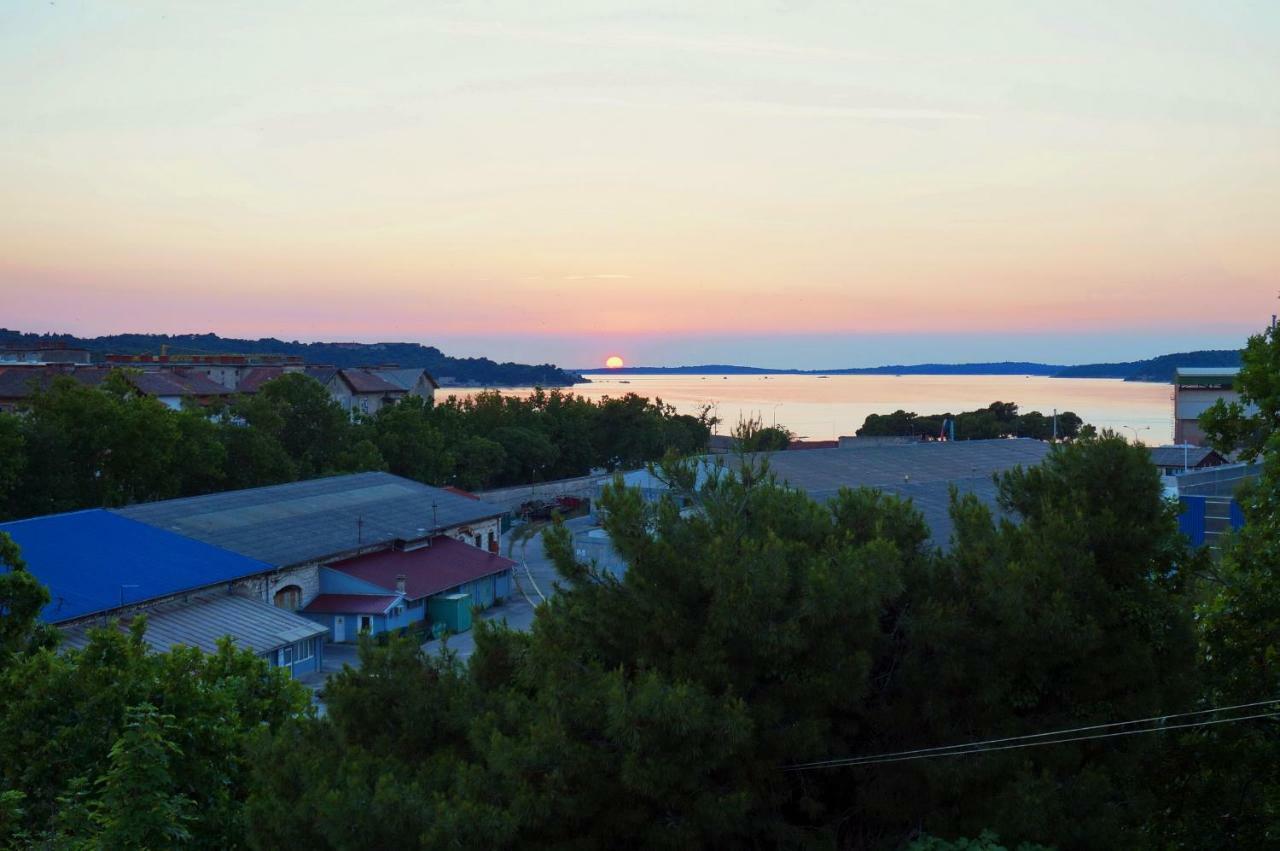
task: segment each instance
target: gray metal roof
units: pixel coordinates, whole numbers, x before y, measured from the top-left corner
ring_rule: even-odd
[[[1023,438],[1018,439],[924,442],[901,445],[887,445],[854,449],[823,449],[766,453],[769,467],[776,476],[798,488],[811,492],[863,486],[885,487],[925,482],[949,482],[972,478],[989,479],[992,474],[1019,466],[1037,465],[1048,455],[1052,445],[1045,442]]]
[[[846,449],[770,453],[769,466],[778,477],[821,502],[835,497],[841,487],[873,487],[911,501],[926,521],[933,543],[947,547],[954,529],[950,515],[950,490],[953,486],[962,494],[973,493],[999,517],[993,475],[1020,466],[1036,466],[1051,452],[1051,444],[1026,438],[990,440],[931,442]]]
[[[936,544],[946,546],[951,536],[952,525],[949,513],[949,490],[953,485],[962,493],[972,493],[995,511],[997,490],[992,475],[1021,466],[1036,466],[1052,451],[1049,443],[1023,438],[1013,439],[932,442],[871,446],[854,449],[823,449],[762,453],[750,457],[767,460],[770,470],[779,481],[804,492],[820,502],[835,497],[840,488],[870,487],[910,499],[923,515]],[[654,494],[666,487],[645,472],[626,474],[627,483]],[[724,463],[729,470],[737,464],[735,455],[706,458],[704,464]]]
[[[273,486],[136,505],[114,510],[120,515],[281,567],[340,557],[360,549],[401,539],[414,540],[430,537],[436,529],[447,529],[505,514],[503,508],[385,473],[373,472],[316,479]]]
[[[237,646],[263,654],[300,641],[327,633],[327,628],[303,617],[252,598],[223,593],[196,597],[187,602],[173,602],[145,611],[147,622],[145,639],[150,647],[157,652],[167,651],[176,645],[195,647],[205,652],[215,652],[218,639],[229,635]],[[103,625],[103,621],[93,621],[62,628],[65,646],[83,648],[88,644],[88,629]],[[118,628],[127,633],[127,623],[121,623]]]
[[[1182,466],[1195,467],[1211,456],[1216,454],[1211,447],[1193,446],[1169,445],[1148,447],[1154,465],[1162,467]]]
[[[438,388],[437,381],[423,368],[369,368],[368,371],[408,391],[412,391],[420,380],[425,379],[428,384],[434,388]]]

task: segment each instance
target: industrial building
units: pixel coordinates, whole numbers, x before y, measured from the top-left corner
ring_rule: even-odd
[[[1234,387],[1240,368],[1217,368],[1179,368],[1175,370],[1173,393],[1174,444],[1204,445],[1205,437],[1199,425],[1199,416],[1220,399],[1228,402],[1240,402],[1240,394]],[[1253,413],[1256,409],[1251,406],[1247,410]]]
[[[384,473],[363,473],[102,510],[80,511],[0,524],[18,543],[33,575],[50,587],[53,599],[41,617],[65,630],[73,647],[89,627],[115,620],[123,624],[145,611],[153,647],[181,644],[209,649],[221,634],[295,673],[319,669],[323,638],[352,641],[361,631],[378,632],[430,619],[433,607],[453,612],[446,623],[469,625],[470,607],[491,605],[508,595],[512,562],[497,555],[502,507]],[[455,599],[432,604],[436,597]]]
[[[1035,466],[1051,452],[1051,444],[1026,438],[961,441],[897,442],[875,445],[858,444],[858,448],[828,448],[760,453],[747,457],[756,462],[767,462],[770,472],[782,483],[802,491],[820,502],[834,498],[841,488],[869,487],[910,499],[926,520],[934,542],[945,546],[951,536],[950,491],[953,486],[962,494],[973,494],[995,511],[997,507],[994,475],[1019,466]],[[639,488],[651,500],[668,491],[667,485],[646,470],[625,474],[626,485]],[[718,469],[731,469],[736,460],[713,456],[700,459],[700,475],[704,481]]]
[[[325,635],[324,628],[299,616],[251,598],[232,597],[235,584],[270,572],[270,566],[258,560],[129,519],[111,511],[96,509],[0,523],[0,532],[8,533],[20,547],[30,572],[49,588],[51,599],[40,618],[63,629],[69,647],[83,647],[89,628],[116,621],[123,630],[138,614],[147,614],[147,640],[157,651],[178,644],[214,650],[217,638],[229,634],[235,642],[295,674],[319,669],[323,647],[311,640]]]

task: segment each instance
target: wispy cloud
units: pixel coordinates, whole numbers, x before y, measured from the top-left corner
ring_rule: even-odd
[[[978,113],[940,109],[891,107],[875,107],[827,105],[762,101],[721,102],[720,107],[734,111],[757,113],[770,113],[782,115],[800,115],[880,121],[911,121],[970,120],[982,118]]]
[[[701,53],[762,57],[847,59],[854,57],[852,53],[819,45],[799,44],[754,38],[734,34],[692,35],[652,32],[606,30],[571,32],[483,22],[449,22],[435,26],[436,31],[446,35],[497,38],[562,45],[621,48],[631,47]]]
[[[563,280],[569,281],[580,280],[588,280],[592,279],[599,280],[631,279],[632,275],[612,273],[602,273],[600,274],[585,274],[564,276]]]

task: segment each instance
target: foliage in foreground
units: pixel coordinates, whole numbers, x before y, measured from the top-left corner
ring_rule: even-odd
[[[0,847],[103,848],[242,848],[247,834],[243,808],[249,793],[247,751],[250,741],[305,712],[306,691],[261,659],[224,641],[212,655],[185,647],[158,654],[149,652],[143,638],[146,618],[138,617],[127,634],[115,629],[94,630],[83,649],[56,649],[28,612],[0,606],[6,644],[0,648],[0,816]],[[16,567],[12,550],[3,556],[6,565]],[[19,569],[0,575],[0,581],[25,572]]]
[[[1051,842],[1061,848],[1143,847],[1160,802],[1153,779],[1167,764],[1162,740],[1144,737],[855,768],[786,773],[785,766],[826,757],[887,752],[1179,711],[1197,696],[1192,596],[1181,576],[1197,559],[1185,550],[1145,451],[1109,437],[1057,449],[1043,468],[1002,477],[1001,502],[1020,522],[998,521],[972,497],[955,500],[956,539],[947,555],[931,547],[923,521],[912,505],[870,490],[846,491],[826,506],[779,486],[758,468],[716,477],[694,497],[701,511],[681,514],[677,498],[647,505],[637,493],[616,486],[605,495],[608,531],[630,568],[620,581],[579,561],[563,528],[545,539],[563,577],[561,591],[540,611],[531,634],[481,624],[470,664],[426,656],[409,644],[363,648],[364,665],[331,683],[328,717],[287,724],[259,752],[249,829],[257,847],[363,847],[369,845],[550,848],[643,847],[794,847],[901,848],[926,833],[944,837],[975,836],[990,828],[1012,843]],[[691,481],[691,468],[669,470],[672,481]]]

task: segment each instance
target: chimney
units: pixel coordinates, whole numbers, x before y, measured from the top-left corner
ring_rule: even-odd
[[[401,594],[406,594],[406,584],[407,578],[405,574],[401,574],[396,577],[396,591]]]

